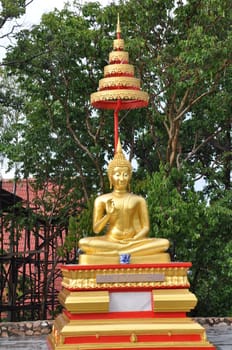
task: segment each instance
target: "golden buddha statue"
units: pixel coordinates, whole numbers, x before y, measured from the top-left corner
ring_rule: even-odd
[[[130,162],[125,158],[119,141],[116,153],[113,159],[108,166],[108,177],[110,182],[110,186],[114,190],[110,193],[104,194],[96,198],[94,203],[93,220],[93,229],[94,233],[99,234],[106,227],[106,232],[104,236],[85,237],[79,240],[79,247],[85,254],[80,256],[80,263],[104,263],[105,260],[108,263],[118,263],[120,255],[130,255],[132,259],[131,262],[137,263],[138,262],[143,263],[154,262],[154,257],[156,257],[155,261],[160,262],[169,262],[169,254],[165,253],[169,246],[169,240],[161,238],[148,238],[149,228],[149,217],[146,202],[144,198],[129,192],[128,189],[132,174],[132,167]]]

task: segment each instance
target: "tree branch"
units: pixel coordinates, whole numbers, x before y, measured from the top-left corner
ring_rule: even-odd
[[[195,148],[196,142],[196,138],[195,140],[193,148],[191,152],[185,157],[184,162],[188,160],[195,154],[199,151],[199,149],[203,147],[206,144],[212,139],[219,134],[222,130],[222,128],[218,128],[218,130],[217,130],[212,134],[207,137],[203,142],[196,147]]]

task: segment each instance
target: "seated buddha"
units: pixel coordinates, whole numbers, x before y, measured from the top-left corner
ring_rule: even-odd
[[[156,262],[165,262],[169,261],[169,254],[164,254],[167,250],[169,246],[169,240],[161,238],[149,238],[149,219],[147,206],[144,198],[129,192],[129,186],[132,174],[132,167],[130,162],[125,158],[119,141],[116,153],[113,159],[108,166],[108,176],[111,189],[113,186],[113,191],[109,193],[97,197],[94,203],[93,218],[93,230],[95,234],[99,234],[106,228],[105,234],[101,236],[87,237],[80,239],[79,244],[79,248],[90,258],[84,259],[88,263],[104,263],[104,257],[108,263],[115,263],[119,262],[119,255],[130,254],[133,263],[141,262],[142,263],[154,262],[154,258],[157,254]],[[83,261],[83,254],[80,256],[80,264]]]

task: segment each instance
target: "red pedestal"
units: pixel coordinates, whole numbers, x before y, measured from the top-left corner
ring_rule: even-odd
[[[64,308],[63,313],[56,318],[52,333],[48,339],[49,348],[60,350],[66,349],[71,350],[87,350],[99,349],[104,350],[139,349],[143,350],[154,349],[174,349],[189,350],[204,349],[217,350],[207,340],[204,328],[187,316],[188,312],[195,307],[197,300],[194,294],[189,291],[189,284],[187,276],[191,263],[167,263],[163,264],[87,265],[67,265],[62,267],[63,277],[63,289],[60,293],[59,300]]]

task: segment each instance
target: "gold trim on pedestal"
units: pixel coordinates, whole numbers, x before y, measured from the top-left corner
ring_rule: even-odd
[[[57,339],[56,350],[67,349],[111,349],[149,348],[153,349],[157,348],[161,349],[165,347],[178,348],[192,347],[195,342],[196,348],[203,347],[212,349],[212,345],[205,340],[206,336],[204,328],[187,317],[183,320],[179,319],[144,319],[129,319],[105,320],[98,320],[97,324],[95,320],[68,320],[66,316],[62,313],[54,322],[53,334],[58,332],[62,334],[62,339]],[[78,343],[74,345],[69,344],[65,344],[65,337],[85,337],[92,336],[95,335],[96,343]],[[143,334],[162,335],[169,337],[171,341],[139,342],[139,336]],[[180,335],[189,335],[187,334],[197,335],[201,338],[197,342],[183,341],[173,341],[171,336]],[[124,336],[128,336],[128,342],[113,342],[109,343],[101,342],[101,337],[108,336]],[[54,336],[50,335],[49,339],[52,344],[54,340]]]
[[[115,350],[122,349],[120,350],[131,349],[135,349],[135,344],[133,343],[125,343],[121,342],[116,344],[111,343],[97,344],[83,344],[75,345],[67,345],[64,347],[55,348],[58,350],[106,350],[110,349],[112,350],[117,349]],[[153,350],[157,349],[161,350],[161,349],[170,347],[170,342],[158,342],[154,343],[150,342],[143,343],[145,342],[139,342],[141,343],[136,343],[136,349],[144,349],[144,348]],[[175,344],[172,343],[171,348],[173,349],[177,348],[178,349],[188,348],[188,347],[192,349],[193,347],[193,342],[180,342],[175,342]],[[196,350],[200,347],[205,349],[210,348],[210,350],[212,350],[212,346],[210,343],[201,341],[203,342],[198,342],[197,345]]]
[[[112,319],[104,320],[97,320],[85,319],[69,320],[65,314],[60,314],[54,322],[54,328],[62,332],[63,337],[72,336],[86,336],[94,334],[103,335],[130,335],[133,333],[137,335],[146,334],[154,334],[152,335],[161,334],[197,334],[201,336],[201,339],[204,339],[205,328],[190,319],[174,319],[170,318],[165,320],[153,318],[131,318],[127,319],[123,318]]]
[[[154,311],[157,312],[188,312],[193,309],[196,305],[197,303],[197,299],[195,295],[188,290],[186,289],[174,289],[166,290],[168,289],[164,290],[153,290],[153,295]]]
[[[68,289],[91,289],[100,290],[104,289],[111,290],[117,288],[121,289],[130,287],[131,288],[170,288],[177,287],[188,288],[189,286],[187,275],[188,268],[186,267],[171,268],[167,267],[135,267],[129,264],[126,268],[124,264],[120,269],[120,264],[118,268],[111,268],[107,266],[106,269],[97,268],[97,266],[94,266],[93,269],[81,270],[72,270],[62,269],[63,277],[62,286]],[[97,283],[97,277],[107,275],[116,276],[122,274],[129,276],[136,274],[142,276],[151,274],[156,275],[164,275],[163,281],[145,281],[142,277],[140,282],[135,282],[131,281],[127,282],[115,282]]]
[[[89,291],[81,292],[71,291],[64,289],[59,293],[58,299],[62,306],[64,307],[69,311],[73,313],[102,313],[109,312],[109,295],[108,291],[95,291],[87,292]]]

